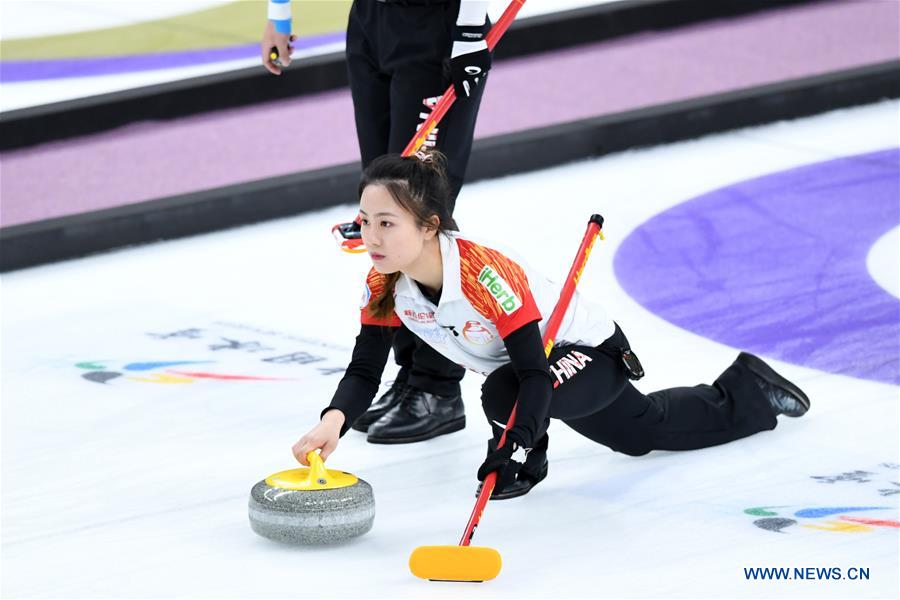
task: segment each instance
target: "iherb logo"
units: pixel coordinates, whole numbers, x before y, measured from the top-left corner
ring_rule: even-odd
[[[510,285],[495,271],[493,267],[486,265],[479,274],[478,279],[479,283],[489,291],[507,315],[510,315],[523,305],[521,301],[513,292]]]

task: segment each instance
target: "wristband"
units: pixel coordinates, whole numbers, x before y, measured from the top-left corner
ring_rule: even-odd
[[[269,0],[268,7],[268,17],[273,23],[277,33],[290,35],[292,28],[290,0]]]
[[[462,26],[471,25],[477,26],[485,22],[489,1],[485,0],[460,0],[460,5],[456,25]]]

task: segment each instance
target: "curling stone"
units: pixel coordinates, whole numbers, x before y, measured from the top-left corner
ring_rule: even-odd
[[[366,482],[351,474],[335,470],[326,470],[318,453],[312,452],[308,454],[309,467],[278,472],[252,486],[249,502],[249,518],[252,529],[263,537],[292,544],[329,544],[362,535],[372,529],[375,513],[375,505],[372,487]]]

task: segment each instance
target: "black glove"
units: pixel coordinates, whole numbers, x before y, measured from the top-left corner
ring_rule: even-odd
[[[520,444],[515,440],[507,436],[504,446],[498,449],[493,443],[489,443],[489,452],[485,460],[478,470],[477,477],[479,481],[483,481],[492,472],[497,471],[497,485],[498,489],[502,488],[501,483],[506,484],[510,480],[514,480],[522,463],[511,459],[516,452],[522,453]]]
[[[487,19],[483,26],[455,26],[453,33],[453,43],[450,64],[450,74],[458,100],[465,101],[475,93],[477,86],[482,85],[492,64],[492,58],[484,38],[490,28]]]
[[[507,467],[515,450],[514,443],[507,442],[502,448],[495,450],[489,454],[478,470],[477,477],[478,481],[483,481],[491,472],[498,471],[498,478]]]

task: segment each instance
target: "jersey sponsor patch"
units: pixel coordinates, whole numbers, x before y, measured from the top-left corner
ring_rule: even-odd
[[[479,345],[484,345],[489,343],[495,338],[492,332],[480,322],[476,320],[468,320],[463,329],[463,336],[468,342]]]
[[[417,311],[410,309],[403,309],[403,315],[414,322],[425,324],[432,324],[436,322],[434,311]]]
[[[527,323],[541,318],[531,291],[525,270],[517,263],[498,251],[464,239],[456,239],[459,250],[460,285],[464,296],[475,311],[484,318],[483,322],[492,324],[502,339],[513,331]]]
[[[511,315],[522,306],[522,301],[514,292],[512,287],[500,276],[495,267],[491,265],[485,265],[478,275],[478,282],[492,295],[499,305],[507,315]]]

